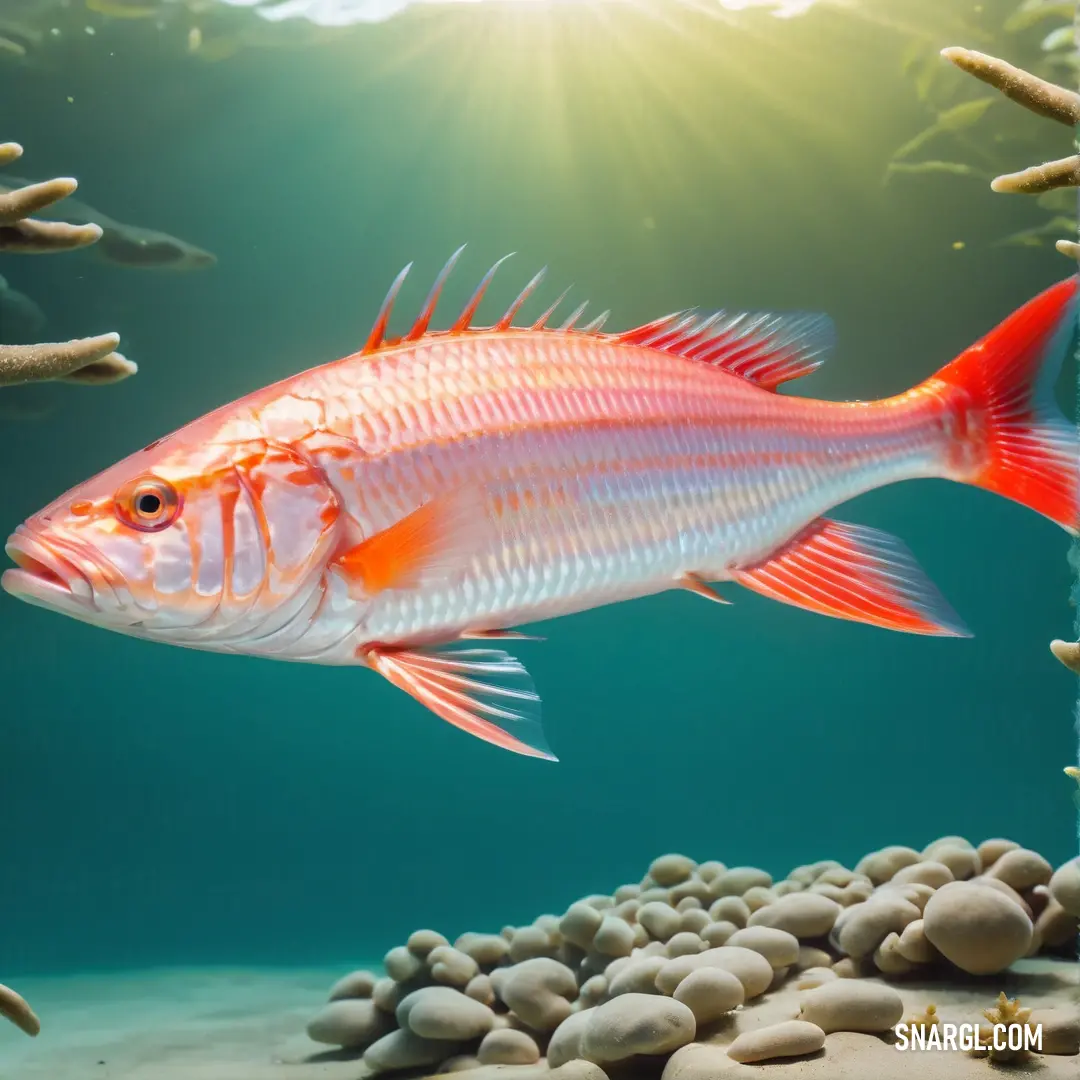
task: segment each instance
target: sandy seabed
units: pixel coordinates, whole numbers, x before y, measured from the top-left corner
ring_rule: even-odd
[[[33,1040],[9,1025],[0,1026],[0,1077],[9,1080],[354,1080],[366,1074],[357,1058],[342,1060],[305,1036],[305,1024],[325,1000],[326,990],[345,966],[323,969],[173,969],[19,979],[18,986],[42,1019],[42,1033]],[[994,1066],[961,1052],[899,1052],[885,1038],[841,1032],[827,1036],[824,1052],[802,1059],[743,1066],[732,1061],[717,1067],[717,1075],[796,1080],[975,1080],[1006,1076],[1037,1076],[1041,1080],[1079,1080],[1080,1057],[1041,1055],[1018,1067]],[[1080,965],[1041,959],[1019,962],[1010,973],[949,986],[908,981],[891,983],[901,994],[908,1014],[920,1012],[933,1001],[943,1021],[970,1022],[1003,990],[1030,1007],[1080,1008]],[[792,1018],[798,1010],[798,990],[784,988],[739,1013],[728,1030],[720,1029],[709,1039],[729,1043],[734,1033]],[[534,1080],[544,1073],[543,1066],[492,1066],[457,1076]]]

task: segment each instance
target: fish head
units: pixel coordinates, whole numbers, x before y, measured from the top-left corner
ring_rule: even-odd
[[[0,578],[3,589],[15,597],[89,623],[140,637],[205,648],[242,648],[247,635],[260,636],[284,625],[317,596],[329,559],[344,530],[338,499],[324,472],[291,446],[271,443],[260,437],[221,440],[207,433],[204,420],[138,452],[71,490],[25,521],[8,539],[5,552],[16,565]]]

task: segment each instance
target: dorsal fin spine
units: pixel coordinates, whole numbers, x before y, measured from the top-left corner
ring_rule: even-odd
[[[463,244],[452,254],[438,275],[418,316],[409,332],[402,340],[407,342],[417,340],[426,333],[436,308],[444,284],[466,246]]]
[[[403,283],[413,264],[409,262],[398,274],[384,299],[368,338],[360,353],[366,354],[376,351],[384,344],[385,335],[393,305]]]
[[[497,261],[484,276],[457,320],[451,328],[450,333],[462,333],[471,327],[473,319],[486,291],[499,267],[514,254],[509,253]]]

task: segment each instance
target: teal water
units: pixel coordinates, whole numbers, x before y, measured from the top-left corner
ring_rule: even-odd
[[[862,399],[902,390],[930,373],[1071,267],[1051,247],[995,246],[995,241],[1048,220],[1031,199],[991,194],[984,179],[933,174],[881,180],[892,152],[929,122],[901,62],[911,39],[997,49],[1019,62],[1037,56],[1041,31],[1003,34],[1009,3],[877,2],[783,20],[747,11],[732,23],[667,6],[661,18],[627,7],[468,4],[425,8],[315,46],[249,50],[206,64],[149,21],[84,16],[94,35],[66,33],[23,60],[0,61],[0,136],[25,144],[20,176],[77,175],[83,200],[121,220],[173,233],[218,255],[215,268],[185,275],[128,271],[79,255],[3,260],[0,272],[46,310],[50,340],[117,329],[141,373],[111,389],[54,386],[0,391],[0,530],[6,531],[75,482],[226,400],[359,347],[397,270],[416,260],[398,307],[404,321],[452,249],[470,243],[442,310],[458,307],[493,260],[516,250],[483,311],[499,311],[541,264],[551,268],[539,309],[571,282],[621,329],[683,306],[826,310],[839,328],[837,355],[795,393]],[[1073,628],[1066,534],[1019,506],[945,482],[910,482],[860,499],[837,515],[901,535],[977,636],[970,641],[920,639],[821,618],[729,588],[730,609],[676,593],[553,622],[518,650],[540,688],[557,765],[518,758],[460,734],[371,674],[201,654],[121,638],[0,597],[1,963],[4,980],[27,973],[166,964],[320,964],[379,954],[418,926],[495,930],[640,877],[651,858],[668,849],[773,871],[829,856],[847,864],[889,842],[920,846],[943,834],[1012,837],[1058,865],[1076,852],[1075,814],[1062,767],[1075,760],[1075,682],[1046,649]],[[1068,153],[1066,133],[1001,102],[941,156],[992,144],[1005,170]],[[1071,403],[1072,369],[1062,374],[1062,404]]]

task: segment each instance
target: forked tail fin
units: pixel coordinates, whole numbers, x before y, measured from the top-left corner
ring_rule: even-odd
[[[927,381],[920,388],[943,402],[951,441],[948,453],[951,477],[990,490],[1039,512],[1074,534],[1080,529],[1080,439],[1076,425],[1065,418],[1054,401],[1055,384],[1066,352],[1077,326],[1078,279],[1075,275],[1052,286],[1020,308]]]

